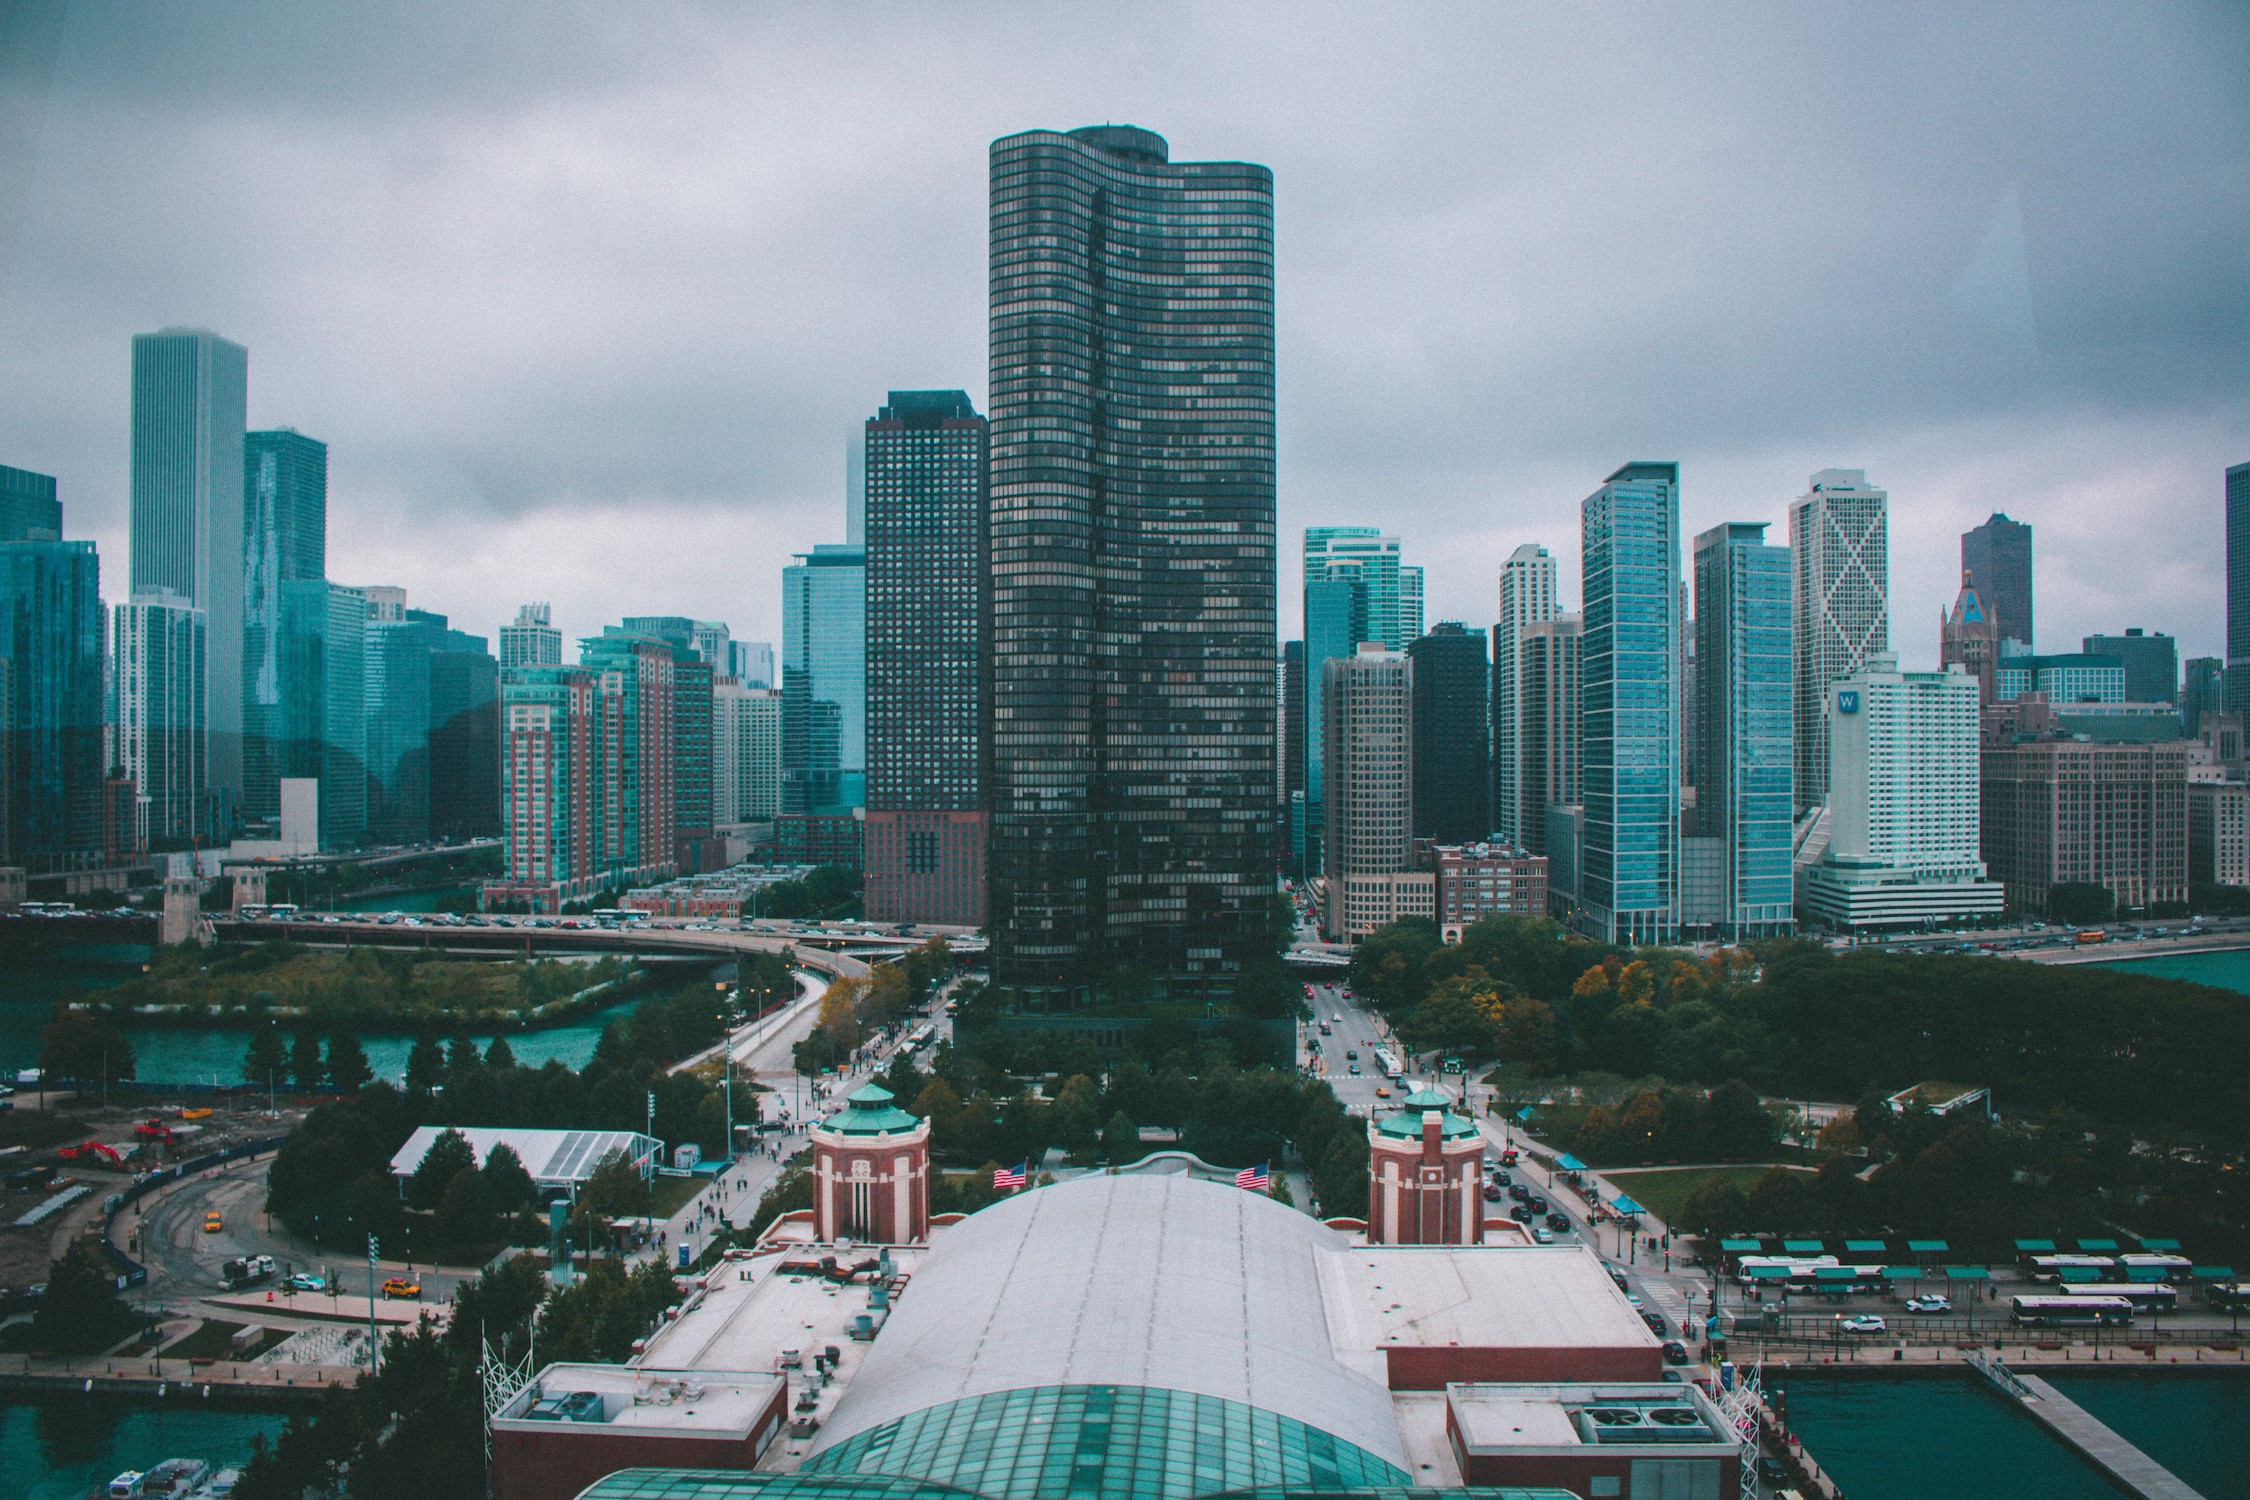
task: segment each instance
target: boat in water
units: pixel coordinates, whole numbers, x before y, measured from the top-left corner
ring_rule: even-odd
[[[141,1470],[127,1470],[111,1480],[106,1490],[106,1500],[139,1500],[140,1488],[144,1475]]]

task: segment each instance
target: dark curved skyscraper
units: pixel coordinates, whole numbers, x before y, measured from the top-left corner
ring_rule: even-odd
[[[1275,759],[1275,509],[1271,172],[1252,163],[1170,162],[1163,138],[1129,126],[1007,136],[991,146],[990,337],[990,550],[992,570],[992,975],[1000,986],[1072,996],[1126,968],[1180,996],[1226,997],[1245,960],[1270,951]]]

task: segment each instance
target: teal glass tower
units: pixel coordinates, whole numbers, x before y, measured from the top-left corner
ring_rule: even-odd
[[[1793,930],[1792,814],[1793,778],[1791,607],[1793,579],[1789,549],[1765,543],[1763,523],[1725,523],[1698,535],[1694,543],[1697,803],[1695,834],[1719,841],[1723,884],[1721,929],[1736,940],[1786,935]]]
[[[1617,469],[1582,505],[1584,628],[1582,653],[1583,771],[1585,806],[1580,922],[1589,935],[1609,943],[1638,944],[1671,941],[1678,929],[1680,582],[1678,465],[1670,462],[1635,462]]]
[[[101,848],[103,638],[98,563],[94,542],[51,540],[0,540],[0,860],[43,873]]]
[[[317,687],[300,693],[288,682],[284,662],[308,660],[287,638],[287,587],[325,578],[327,445],[287,428],[249,433],[244,440],[243,545],[243,814],[252,821],[277,815],[283,746],[295,728],[284,721],[318,699]],[[324,624],[325,608],[315,614]]]
[[[840,816],[864,804],[866,704],[866,554],[859,544],[821,544],[783,571],[783,722],[784,812],[791,815]]]
[[[204,329],[170,328],[133,337],[129,575],[132,600],[200,611],[203,621],[201,712],[175,701],[144,705],[143,719],[181,725],[197,721],[204,774],[190,796],[209,798],[207,807],[193,809],[196,831],[226,838],[242,798],[246,349]],[[141,678],[178,696],[176,671],[157,679]]]

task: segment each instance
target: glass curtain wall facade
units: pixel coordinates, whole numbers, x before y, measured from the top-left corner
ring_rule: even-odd
[[[201,722],[208,744],[200,756],[220,839],[228,834],[242,794],[246,349],[206,330],[171,328],[132,339],[129,597],[199,610],[203,617]],[[143,707],[143,721],[179,722],[171,704]],[[162,820],[170,826],[178,815],[168,807]]]
[[[1274,755],[1275,525],[1272,183],[1267,168],[1241,162],[1171,162],[1162,137],[1129,126],[1006,136],[991,147],[991,548],[993,583],[991,974],[997,986],[1067,998],[1128,966],[1175,995],[1232,996],[1243,963],[1271,956]]]
[[[92,541],[0,541],[0,758],[5,808],[0,808],[0,860],[40,873],[86,861],[101,851],[104,642],[98,558]]]
[[[786,815],[841,816],[864,804],[866,641],[866,576],[864,548],[854,545],[822,544],[783,571],[783,694]]]
[[[2226,570],[2226,641],[2223,693],[2225,709],[2250,721],[2250,462],[2230,466],[2225,472],[2224,499],[2224,546]]]
[[[1806,493],[1791,504],[1789,543],[1796,573],[1793,603],[1795,810],[1801,814],[1822,805],[1829,788],[1829,733],[1826,692],[1832,681],[1863,668],[1874,656],[1887,650],[1887,492],[1867,486],[1864,470],[1827,469],[1813,474]]]
[[[989,566],[985,543],[988,426],[962,391],[894,391],[865,429],[862,524],[865,542],[867,755],[864,897],[869,920],[982,926],[986,908],[988,815],[985,790],[986,618]]]
[[[251,432],[244,438],[243,723],[243,816],[265,821],[279,815],[279,783],[284,741],[291,736],[290,718],[307,707],[290,702],[283,661],[294,649],[286,639],[284,591],[291,585],[325,578],[327,445],[288,429]]]
[[[114,636],[118,758],[137,790],[138,847],[154,850],[187,848],[208,832],[205,702],[207,621],[203,613],[170,594],[134,600],[115,608]]]
[[[281,688],[274,767],[276,778],[315,778],[319,785],[319,838],[323,850],[347,849],[359,843],[366,833],[365,655],[366,601],[362,591],[316,578],[281,585]]]
[[[1320,686],[1327,661],[1352,658],[1360,644],[1375,644],[1396,652],[1421,633],[1421,571],[1400,566],[1400,540],[1371,526],[1308,527],[1304,535],[1304,620],[1306,659],[1305,786],[1309,853],[1303,870],[1308,876],[1322,872],[1320,849],[1324,826],[1325,740]]]
[[[1414,837],[1450,844],[1482,843],[1493,831],[1489,798],[1491,787],[1488,666],[1485,631],[1467,629],[1458,622],[1440,622],[1430,633],[1410,643],[1406,653],[1413,666],[1413,725],[1412,797]]]
[[[1697,766],[1696,834],[1718,841],[1722,868],[1722,931],[1735,940],[1786,935],[1794,926],[1790,603],[1792,579],[1788,549],[1765,544],[1763,523],[1727,523],[1698,535],[1694,553]]]
[[[1491,718],[1494,741],[1492,776],[1493,831],[1509,842],[1530,849],[1540,840],[1539,811],[1534,807],[1527,822],[1518,747],[1522,738],[1517,682],[1519,641],[1528,627],[1553,619],[1556,613],[1554,560],[1544,547],[1529,542],[1517,547],[1503,566],[1499,581],[1498,616],[1493,635]]]
[[[1678,927],[1679,753],[1679,588],[1678,467],[1675,463],[1633,463],[1619,469],[1582,504],[1585,599],[1582,662],[1584,833],[1580,872],[1580,921],[1591,937],[1624,945],[1671,941]]]
[[[52,476],[0,464],[0,542],[31,541],[57,541],[61,539],[62,515],[56,479]]]

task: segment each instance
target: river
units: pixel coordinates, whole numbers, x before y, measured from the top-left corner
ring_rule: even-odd
[[[57,948],[39,961],[11,960],[0,975],[0,1076],[12,1078],[17,1070],[37,1066],[41,1030],[57,997],[73,986],[90,991],[112,987],[139,973],[149,951],[138,945],[87,945]],[[238,1083],[249,1034],[239,1028],[127,1028],[125,1034],[135,1050],[137,1078],[167,1082]],[[604,1025],[629,1015],[639,1002],[638,996],[551,1029],[507,1033],[510,1049],[520,1065],[538,1067],[553,1059],[575,1070],[589,1062]],[[364,1032],[359,1037],[375,1076],[402,1081],[413,1033]],[[489,1034],[475,1037],[481,1048],[492,1040]]]
[[[71,1394],[13,1399],[0,1409],[0,1472],[12,1476],[10,1492],[27,1500],[77,1500],[127,1469],[145,1470],[168,1457],[198,1458],[217,1468],[242,1465],[249,1457],[254,1436],[277,1437],[284,1423],[282,1415],[210,1408],[176,1390],[165,1399]]]

